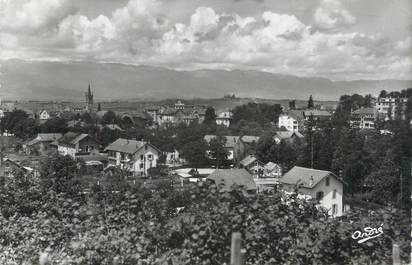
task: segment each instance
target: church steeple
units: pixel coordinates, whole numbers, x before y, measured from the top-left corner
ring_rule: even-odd
[[[94,102],[93,97],[94,97],[92,92],[91,89],[91,85],[89,81],[88,90],[86,94],[85,92],[86,106],[86,111],[90,112],[93,111],[93,106]]]

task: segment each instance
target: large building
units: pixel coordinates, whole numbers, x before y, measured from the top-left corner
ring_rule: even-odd
[[[296,185],[298,188],[298,193],[309,196],[317,201],[318,205],[326,209],[331,216],[341,216],[344,210],[343,199],[343,183],[336,175],[329,171],[319,170],[295,166],[281,178],[279,180],[282,185],[284,190],[288,192],[294,192]]]
[[[279,115],[278,122],[278,127],[280,128],[284,128],[289,131],[291,132],[295,132],[303,130],[304,126],[304,119],[303,112],[298,110],[290,110],[286,112]]]
[[[407,98],[405,97],[398,97],[386,96],[384,97],[379,97],[377,100],[375,104],[375,108],[378,114],[378,117],[381,119],[387,120],[391,119],[395,119],[396,115],[399,111],[402,115],[404,114],[404,110],[406,107],[407,102]],[[401,108],[400,110],[398,109]]]
[[[366,129],[374,129],[375,127],[375,120],[377,117],[377,113],[375,108],[361,108],[352,112],[351,115],[350,123],[353,128]]]

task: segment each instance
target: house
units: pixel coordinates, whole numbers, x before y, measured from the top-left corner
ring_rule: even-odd
[[[229,155],[228,156],[228,160],[234,160],[235,158],[235,147],[240,138],[239,136],[222,136],[226,138],[226,142],[224,148],[228,151]],[[205,135],[204,138],[205,141],[209,144],[211,140],[217,137],[216,135]]]
[[[212,181],[217,186],[220,191],[230,191],[236,186],[240,187],[251,193],[256,193],[257,188],[252,176],[249,172],[244,169],[217,169],[207,177],[207,180]]]
[[[377,117],[377,112],[375,108],[361,108],[352,112],[351,115],[350,123],[353,128],[366,129],[374,129],[375,127],[375,120]]]
[[[179,179],[183,188],[184,184],[184,183],[197,182],[202,181],[206,181],[207,176],[208,176],[213,173],[216,169],[212,168],[199,168],[195,169],[191,168],[180,168],[172,171],[172,175],[177,176]]]
[[[274,136],[274,142],[275,140],[276,144],[279,144],[282,140],[290,143],[293,142],[298,139],[303,139],[304,137],[300,132],[296,131],[277,131],[275,135]]]
[[[46,155],[55,150],[55,146],[51,144],[64,136],[60,133],[39,133],[35,138],[29,141],[25,144],[24,143],[23,148],[27,154],[33,154]]]
[[[257,136],[252,136],[244,135],[239,138],[239,141],[236,142],[234,149],[234,155],[235,159],[237,162],[243,158],[248,155],[254,155],[256,151],[256,147],[258,140],[259,142],[259,137]]]
[[[250,172],[250,173],[255,175],[260,173],[261,171],[263,174],[263,166],[264,164],[258,160],[255,156],[251,155],[249,155],[247,156],[239,162],[239,166],[240,168],[244,168]]]
[[[202,123],[204,120],[206,108],[202,107],[189,106],[179,100],[175,103],[173,107],[168,106],[162,107],[158,110],[149,109],[151,112],[150,116],[158,118],[154,121],[157,125],[161,127],[165,127],[182,123],[191,124],[189,123],[195,122]]]
[[[132,140],[120,138],[105,148],[108,153],[109,165],[113,165],[129,171],[135,176],[140,175],[147,175],[148,169],[157,167],[157,162],[161,152],[158,148],[148,142]]]
[[[293,132],[302,131],[304,128],[304,116],[302,111],[298,110],[290,110],[286,112],[279,115],[278,122],[278,128],[284,128],[289,131]]]
[[[21,174],[25,176],[32,174],[34,176],[37,174],[36,171],[29,167],[26,167],[22,165],[18,162],[7,158],[3,160],[1,157],[0,162],[0,176],[10,177],[14,177],[18,175],[19,174]]]
[[[219,125],[227,127],[229,127],[231,123],[232,117],[233,116],[232,112],[228,111],[224,112],[222,112],[217,115],[216,120],[216,124]]]
[[[85,155],[94,152],[98,151],[99,145],[96,140],[87,134],[80,133],[74,132],[69,132],[65,134],[53,144],[57,145],[57,149],[59,154],[64,155],[68,155],[75,159],[77,155]]]
[[[185,161],[184,159],[180,157],[180,153],[176,150],[172,150],[174,151],[164,153],[165,157],[165,165],[171,167],[181,166],[181,165],[185,163]]]
[[[38,119],[41,121],[39,122],[44,122],[50,119],[51,117],[51,116],[47,110],[43,109],[41,110],[40,110],[38,114]]]
[[[378,98],[375,104],[375,108],[377,112],[378,118],[386,120],[393,119],[395,119],[395,116],[398,111],[398,108],[401,108],[401,113],[404,114],[404,111],[406,107],[407,101],[408,99],[405,97],[387,95],[387,96]]]
[[[263,167],[263,173],[265,177],[267,177],[280,178],[282,175],[282,167],[277,164],[273,162],[267,162]]]
[[[343,213],[343,182],[333,173],[329,171],[319,170],[295,166],[281,178],[279,180],[282,185],[283,190],[287,192],[292,192],[295,190],[295,186],[298,186],[298,193],[310,196],[318,202],[318,205],[326,209],[331,216],[341,216]]]

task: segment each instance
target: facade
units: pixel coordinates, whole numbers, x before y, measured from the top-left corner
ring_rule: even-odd
[[[282,170],[281,166],[273,162],[269,162],[263,166],[263,173],[265,177],[274,178],[280,178],[282,175]]]
[[[280,114],[278,120],[278,127],[280,128],[284,127],[287,131],[295,132],[303,130],[304,126],[304,119],[303,114],[301,111],[297,110],[290,110],[290,111]]]
[[[222,126],[229,127],[231,123],[233,113],[229,111],[225,111],[227,112],[222,112],[217,115],[216,120],[216,124]]]
[[[357,110],[356,110],[351,113],[351,118],[350,123],[353,128],[366,129],[374,129],[375,127],[375,121],[377,117],[377,113],[375,108],[361,108]]]
[[[149,107],[145,109],[145,113],[147,113],[153,120],[154,124],[160,127],[166,127],[171,126],[182,123],[189,124],[193,122],[203,123],[205,115],[205,108],[201,107],[188,106],[179,100],[175,103],[173,107],[168,106],[158,107],[160,108],[154,107]]]
[[[236,143],[234,149],[234,157],[236,162],[238,162],[246,156],[249,155],[254,155],[256,151],[256,145],[259,140],[259,136],[251,136],[245,135],[241,137],[240,137],[238,141]]]
[[[181,165],[185,163],[185,161],[184,159],[180,157],[180,153],[176,150],[172,151],[174,152],[168,152],[164,153],[165,157],[165,165],[171,167],[181,166]]]
[[[132,173],[133,175],[138,176],[142,176],[147,175],[149,169],[157,167],[157,162],[161,153],[159,149],[147,142],[119,138],[105,149],[108,153],[109,165],[117,166]]]
[[[341,216],[344,210],[343,199],[343,183],[336,175],[329,171],[318,170],[314,169],[295,166],[281,178],[279,180],[282,185],[283,190],[287,192],[294,192],[295,186],[298,185],[298,193],[309,196],[317,201],[319,206],[325,208],[331,216]]]
[[[59,139],[56,142],[58,153],[62,155],[68,155],[75,159],[77,155],[85,155],[90,154],[94,152],[97,152],[99,148],[99,144],[92,137],[87,134],[78,133],[72,132],[68,132]]]
[[[375,104],[375,108],[377,112],[378,116],[378,118],[386,120],[393,119],[395,119],[395,116],[398,111],[399,113],[399,108],[401,108],[400,112],[402,113],[406,107],[407,102],[407,98],[405,97],[396,97],[388,96],[386,97],[379,97],[376,102]]]
[[[44,109],[40,111],[39,114],[39,120],[41,121],[45,121],[51,118],[50,114],[47,112],[48,111]]]

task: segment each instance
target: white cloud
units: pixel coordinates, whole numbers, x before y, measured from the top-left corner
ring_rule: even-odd
[[[410,56],[411,42],[410,37],[402,41],[392,41],[379,34],[368,34],[357,32],[340,32],[336,29],[355,22],[355,18],[335,0],[324,0],[315,12],[316,25],[305,24],[294,15],[276,13],[268,11],[264,12],[258,17],[242,17],[237,14],[218,13],[210,7],[200,7],[195,10],[186,23],[172,23],[166,15],[164,3],[156,0],[132,0],[125,6],[115,11],[110,15],[102,15],[92,18],[73,12],[67,0],[51,0],[48,7],[33,7],[31,3],[41,0],[31,0],[19,8],[14,6],[8,10],[4,19],[0,18],[0,58],[61,59],[83,59],[101,61],[111,61],[134,64],[149,64],[184,69],[216,68],[223,69],[250,69],[305,76],[323,76],[335,79],[374,78],[411,78],[410,68],[412,64]],[[19,23],[10,28],[3,25],[16,13],[32,14],[36,13],[35,17],[20,16]],[[48,38],[38,37],[32,32],[43,32]],[[45,15],[40,20],[39,15]]]
[[[314,15],[314,19],[316,24],[319,28],[326,29],[332,29],[341,28],[341,27],[354,24],[356,22],[356,18],[343,6],[339,0],[322,0],[319,6],[316,10]]]

